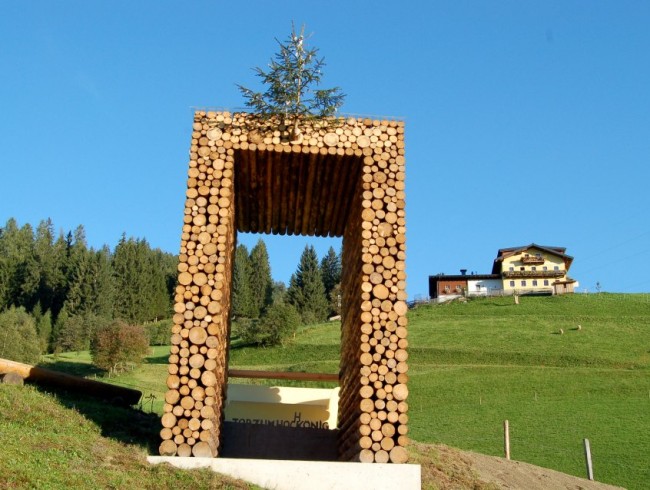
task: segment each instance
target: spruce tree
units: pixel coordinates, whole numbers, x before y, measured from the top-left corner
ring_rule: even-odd
[[[68,284],[69,254],[68,243],[62,231],[61,231],[54,243],[52,252],[54,260],[57,265],[57,271],[58,279],[54,288],[52,302],[50,310],[51,311],[53,320],[56,320],[65,302],[68,290]]]
[[[249,284],[252,306],[253,304],[252,313],[254,317],[259,317],[266,307],[272,303],[272,280],[268,252],[264,242],[261,238],[251,251],[249,259],[250,269],[250,275]]]
[[[115,289],[114,278],[112,274],[111,261],[111,253],[107,245],[93,254],[91,262],[91,268],[90,277],[92,288],[92,293],[90,297],[86,299],[87,303],[87,310],[92,312],[100,317],[109,319],[113,317],[113,305],[115,293]],[[167,298],[171,298],[171,293],[169,293]]]
[[[333,247],[330,247],[326,256],[321,260],[321,272],[325,289],[326,297],[329,298],[330,294],[336,285],[340,283],[341,279],[341,265],[340,256],[335,251]]]
[[[51,314],[49,310],[47,310],[37,319],[36,324],[37,333],[40,340],[41,352],[47,352],[49,348],[49,343],[52,331],[52,321]]]
[[[250,262],[248,250],[245,245],[241,244],[235,249],[235,259],[232,283],[232,313],[235,318],[243,317],[244,318],[250,318],[254,315],[254,310],[250,286],[250,280],[251,274],[250,269]]]
[[[298,135],[300,120],[332,117],[344,101],[345,96],[338,87],[327,89],[314,89],[320,84],[325,64],[324,58],[318,58],[318,48],[307,48],[304,24],[298,34],[292,24],[292,33],[284,43],[276,39],[280,50],[270,62],[267,70],[258,67],[254,70],[266,88],[265,92],[256,92],[241,85],[237,85],[246,100],[246,105],[264,118],[280,116],[284,123],[292,127],[292,136]]]
[[[297,271],[292,278],[287,294],[290,303],[293,304],[300,313],[305,323],[310,323],[325,320],[328,312],[328,302],[326,297],[317,255],[313,246],[307,244],[301,256]]]
[[[115,303],[115,316],[128,321],[134,320],[137,314],[135,305],[137,301],[139,273],[136,269],[137,260],[135,250],[135,245],[133,240],[127,240],[125,232],[123,233],[114,251],[112,263],[112,269],[116,288]]]
[[[74,239],[69,248],[69,256],[67,272],[67,292],[64,304],[65,309],[69,315],[74,315],[79,314],[85,310],[86,306],[86,299],[91,293],[91,284],[89,271],[90,267],[90,253],[87,247],[84,228],[80,226],[75,232]]]
[[[137,240],[132,238],[127,239],[124,234],[115,250],[112,263],[115,282],[115,317],[132,322],[140,322],[151,321],[168,314],[171,303],[169,295],[166,272],[160,250],[152,250],[146,240],[142,239]]]
[[[84,316],[81,314],[68,316],[62,313],[57,321],[58,325],[57,327],[56,338],[54,345],[54,352],[64,352],[79,351],[87,349],[89,344],[89,338],[87,334],[87,327],[84,321]]]
[[[2,290],[5,301],[4,307],[13,306],[23,306],[30,311],[38,301],[38,289],[40,281],[40,273],[34,253],[34,237],[33,228],[28,223],[19,228],[15,219],[11,218],[7,222],[0,235],[0,255],[3,259],[2,273],[6,281]]]
[[[287,302],[294,305],[300,312],[301,306],[304,302],[303,296],[303,292],[302,288],[299,283],[297,273],[291,275],[289,282],[289,285],[285,295]]]
[[[40,279],[38,291],[38,301],[43,311],[52,310],[57,295],[66,285],[66,279],[63,273],[62,265],[56,253],[54,225],[49,218],[40,222],[36,230],[34,249],[35,256],[40,272]]]
[[[9,287],[10,276],[7,258],[0,256],[0,311],[6,309],[9,303],[9,296],[10,294]]]
[[[50,346],[50,350],[56,353],[61,352],[63,348],[62,345],[68,343],[67,340],[63,340],[65,332],[69,332],[67,325],[69,320],[69,316],[65,308],[62,308],[59,313],[52,328],[51,335],[49,342]]]

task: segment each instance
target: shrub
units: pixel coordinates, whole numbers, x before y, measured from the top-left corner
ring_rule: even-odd
[[[231,321],[231,338],[238,338],[245,342],[249,342],[247,334],[248,331],[251,327],[251,323],[253,323],[253,320],[243,317],[238,317]]]
[[[117,320],[95,331],[91,343],[91,354],[94,365],[106,371],[115,372],[128,363],[140,364],[149,351],[149,340],[143,327],[139,325],[132,325]]]
[[[168,345],[170,341],[173,321],[170,319],[147,323],[144,327],[149,340],[149,345],[153,346],[156,345]]]
[[[56,323],[55,334],[53,345],[55,353],[88,350],[95,331],[100,330],[112,321],[89,312],[85,312],[69,315],[64,308],[59,316]]]
[[[34,320],[32,316],[27,313],[23,307],[16,308],[12,306],[10,309],[0,314],[0,358],[4,358],[23,363],[36,364],[39,360],[41,352],[40,346],[41,342],[38,337]]]
[[[267,309],[266,313],[259,320],[251,321],[247,328],[241,332],[241,337],[244,342],[267,346],[280,345],[285,340],[296,332],[297,328],[301,323],[301,316],[292,304],[276,303]]]

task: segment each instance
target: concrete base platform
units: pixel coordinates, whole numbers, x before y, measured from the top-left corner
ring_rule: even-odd
[[[416,490],[421,489],[421,465],[403,464],[374,464],[330,462],[219,458],[171,457],[149,456],[148,461],[152,464],[167,463],[179,468],[188,469],[209,468],[216,472],[253,483],[265,488],[280,490],[341,490],[368,489],[379,490],[385,489]]]

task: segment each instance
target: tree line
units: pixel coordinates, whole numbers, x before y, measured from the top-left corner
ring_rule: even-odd
[[[301,255],[296,272],[291,276],[288,287],[283,283],[272,279],[268,253],[264,242],[261,238],[250,252],[244,244],[236,247],[233,277],[232,308],[233,330],[244,342],[265,345],[278,344],[294,333],[299,324],[309,324],[326,320],[329,316],[340,314],[340,296],[341,262],[340,256],[331,246],[320,262],[314,247],[308,244]]]
[[[116,321],[123,325],[145,325],[150,344],[166,344],[169,340],[169,327],[177,278],[178,256],[152,248],[145,239],[127,238],[124,234],[113,249],[106,245],[96,249],[88,246],[83,225],[79,225],[74,231],[56,233],[51,219],[43,220],[35,228],[28,224],[20,225],[11,217],[0,230],[0,356],[35,363],[41,353],[85,350],[91,348],[95,334],[101,330],[114,331]],[[340,290],[341,264],[340,257],[332,247],[320,262],[313,246],[306,246],[288,286],[272,279],[266,244],[260,239],[250,252],[243,244],[236,248],[233,275],[232,314],[234,331],[246,342],[257,344],[278,344],[293,333],[299,324],[321,321],[340,312]]]
[[[137,325],[169,317],[172,309],[171,298],[175,287],[177,259],[174,255],[150,247],[146,240],[122,237],[112,251],[107,245],[95,250],[87,245],[84,227],[80,225],[73,231],[56,233],[51,219],[41,221],[35,229],[28,223],[20,227],[12,217],[0,230],[0,311],[11,317],[11,321],[0,322],[4,332],[0,332],[0,356],[8,350],[7,343],[12,341],[6,323],[26,325],[31,322],[36,334],[39,352],[73,351],[88,349],[94,331],[117,318]]]

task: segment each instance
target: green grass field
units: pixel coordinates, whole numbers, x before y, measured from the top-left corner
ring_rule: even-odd
[[[424,442],[443,442],[452,446],[494,455],[503,455],[503,420],[509,420],[513,458],[583,477],[586,473],[582,438],[590,439],[596,480],[635,488],[647,488],[650,477],[648,458],[650,447],[650,305],[647,295],[601,295],[522,298],[520,306],[507,298],[422,307],[412,312],[410,317],[411,373],[411,437]]]
[[[216,474],[208,470],[182,471],[166,465],[149,465],[145,457],[158,442],[150,439],[158,430],[158,417],[128,409],[112,407],[108,411],[105,403],[63,394],[54,396],[31,387],[0,385],[0,441],[2,445],[2,456],[0,460],[0,489],[164,489],[199,488],[247,489],[257,487]]]
[[[550,297],[522,297],[518,306],[509,298],[479,299],[463,303],[419,307],[409,313],[410,389],[410,437],[422,443],[439,443],[493,455],[503,455],[503,420],[509,420],[512,458],[584,477],[583,437],[590,439],[596,480],[631,488],[647,488],[650,475],[650,295],[599,294]],[[255,348],[233,345],[229,366],[239,368],[327,372],[338,372],[340,324],[330,323],[302,328],[289,346],[272,348]],[[167,347],[156,347],[145,365],[110,380],[118,384],[141,389],[144,395],[143,409],[160,411],[164,394]],[[49,359],[53,367],[93,375],[87,353],[70,353]]]

